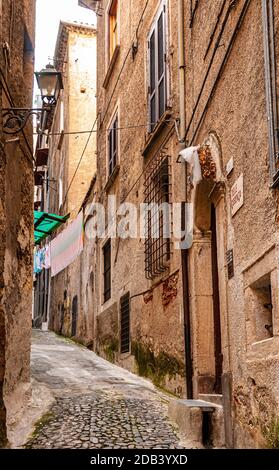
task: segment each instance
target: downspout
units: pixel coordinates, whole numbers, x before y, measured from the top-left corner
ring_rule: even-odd
[[[179,98],[180,118],[179,143],[185,143],[186,125],[185,95],[185,57],[184,34],[184,0],[179,0],[178,3],[178,49],[179,71]],[[183,149],[186,147],[183,145]]]
[[[181,248],[182,281],[183,287],[183,300],[184,322],[185,359],[186,389],[188,399],[193,398],[192,365],[191,336],[190,316],[189,293],[189,288],[188,269],[189,261],[188,250]],[[179,134],[180,150],[185,149],[186,119],[186,112],[185,75],[185,70],[184,19],[184,0],[178,0],[178,51],[179,73],[179,106],[180,110],[179,129]],[[185,201],[187,201],[187,183],[186,162],[182,167],[183,180],[185,187],[184,186]],[[182,204],[182,230],[186,228],[185,211],[185,204]]]
[[[274,183],[273,179],[276,172],[275,162],[278,149],[278,139],[276,134],[278,125],[278,118],[276,92],[276,80],[275,57],[274,32],[273,4],[273,0],[262,0],[263,33],[264,49],[264,61],[265,81],[266,103],[268,125],[269,145],[270,180],[272,186]]]

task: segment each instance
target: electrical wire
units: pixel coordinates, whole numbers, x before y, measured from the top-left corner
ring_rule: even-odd
[[[11,94],[9,87],[2,69],[0,66],[0,73],[2,77],[1,82],[5,95],[9,102],[9,105],[14,108],[15,106],[14,101]],[[27,156],[25,151],[23,151],[23,148],[21,148],[24,154],[32,164],[36,162],[35,161],[32,150],[29,143],[25,133],[23,129],[22,128],[21,132],[24,138],[25,143],[28,148],[29,152],[30,152],[31,158]]]
[[[98,113],[94,121],[89,135],[86,142],[80,158],[74,173],[68,187],[64,198],[63,205],[65,204],[69,191],[75,178],[79,168],[84,156],[89,143],[91,137],[98,119],[99,116]]]
[[[107,131],[108,132],[115,130],[125,130],[139,128],[147,127],[152,126],[158,124],[156,123],[144,123],[146,124],[125,126],[114,128],[108,128]],[[63,132],[63,135],[74,135],[92,133],[98,133],[97,129],[95,130],[73,131],[67,132]],[[61,132],[51,132],[49,133],[43,133],[44,135],[49,136],[56,136],[61,135]],[[174,119],[163,120],[164,124],[165,123],[174,121]],[[41,133],[35,132],[34,131],[33,135],[42,135]]]
[[[132,44],[129,48],[127,52],[125,57],[118,75],[114,86],[105,111],[104,114],[102,118],[101,125],[102,125],[104,121],[110,106],[112,100],[114,95],[114,93],[119,82],[120,78],[125,66],[129,56],[132,51],[133,44],[134,38],[138,39],[137,38],[139,27],[142,21],[149,2],[149,0],[147,0],[144,7],[134,35],[133,36]]]
[[[94,132],[94,128],[100,114],[98,113],[91,130],[89,131],[75,133],[73,134],[89,133],[89,135],[84,148],[76,169],[71,180],[65,195],[63,205],[65,204],[68,194],[73,182],[81,163],[88,145],[92,134]],[[115,84],[110,97],[105,111],[102,119],[101,124],[102,125],[109,109],[112,100],[117,86],[126,63],[130,54],[132,50],[132,44],[128,50],[123,62],[120,70]],[[141,14],[140,19],[137,26],[136,31],[133,37],[137,37],[138,31],[141,23],[149,2],[149,0],[147,0]],[[147,122],[144,126],[148,126]],[[51,134],[55,136],[55,133]],[[142,125],[138,127],[143,127]],[[58,135],[61,133],[57,134]]]
[[[148,167],[152,162],[152,158],[149,163],[147,165],[141,172],[135,181],[126,193],[121,200],[122,205],[123,204],[131,193],[143,175],[146,171]],[[166,144],[170,138],[172,134],[175,129],[175,125],[173,124],[170,129],[168,133],[161,146],[162,149]],[[116,215],[117,215],[118,209],[116,209],[116,210],[113,214],[111,220],[106,225],[105,229],[100,238],[102,238],[109,224],[113,222]],[[100,200],[105,191],[104,189],[103,189],[100,194],[99,199]]]

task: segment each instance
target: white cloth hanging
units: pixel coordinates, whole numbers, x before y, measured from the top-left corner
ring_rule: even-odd
[[[186,148],[179,153],[182,159],[190,165],[191,179],[192,182],[195,187],[202,179],[202,175],[201,166],[200,164],[198,152],[199,146],[193,147],[195,146]]]

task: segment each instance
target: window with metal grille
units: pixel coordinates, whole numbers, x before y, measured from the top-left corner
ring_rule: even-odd
[[[162,1],[162,5],[158,13],[148,38],[149,76],[149,94],[148,98],[149,104],[149,120],[150,122],[149,131],[152,132],[156,124],[159,120],[166,110],[167,102],[167,91],[166,68],[166,5]]]
[[[147,279],[151,279],[159,275],[167,269],[171,251],[171,216],[170,212],[171,194],[171,166],[170,168],[171,157],[162,152],[155,156],[148,166],[145,173],[144,191],[146,208],[145,209],[145,271]]]
[[[116,114],[111,124],[108,135],[108,176],[111,176],[116,166],[118,158],[118,138],[117,134],[118,130],[118,114]]]
[[[108,301],[111,297],[111,240],[109,239],[106,243],[103,248],[103,252],[104,272],[104,302]]]
[[[128,293],[121,297],[120,302],[120,349],[121,353],[126,353],[130,351],[130,293]]]

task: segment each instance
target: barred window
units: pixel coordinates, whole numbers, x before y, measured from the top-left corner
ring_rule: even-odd
[[[152,279],[162,273],[167,269],[171,251],[171,216],[170,212],[171,194],[171,180],[170,161],[171,157],[160,152],[149,164],[146,170],[145,177],[145,187],[144,191],[146,208],[145,209],[145,271],[147,279]]]

